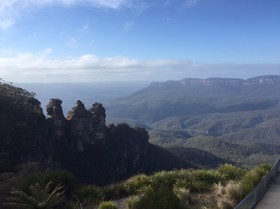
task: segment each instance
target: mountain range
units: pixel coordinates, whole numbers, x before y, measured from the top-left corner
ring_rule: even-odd
[[[180,146],[201,149],[211,153],[225,160],[232,160],[244,166],[251,166],[263,162],[271,162],[278,158],[280,141],[279,139],[280,131],[280,96],[279,92],[280,86],[280,76],[274,75],[268,75],[245,79],[218,78],[200,79],[196,79],[188,78],[177,81],[155,82],[127,97],[116,100],[110,103],[105,104],[110,121],[126,121],[132,124],[136,124],[148,128],[151,142],[167,148]],[[228,149],[228,153],[223,151]]]

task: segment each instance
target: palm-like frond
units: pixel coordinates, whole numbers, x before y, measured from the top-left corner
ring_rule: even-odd
[[[7,202],[3,204],[8,208],[21,209],[51,209],[56,205],[62,202],[65,199],[63,187],[64,186],[58,185],[52,190],[51,191],[51,186],[52,182],[50,182],[43,188],[41,188],[41,185],[37,183],[34,185],[30,185],[30,190],[31,194],[30,196],[24,192],[19,190],[13,190],[11,193],[11,197],[7,198]]]

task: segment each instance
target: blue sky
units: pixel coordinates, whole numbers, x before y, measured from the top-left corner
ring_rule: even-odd
[[[82,82],[105,81],[125,81],[142,80],[151,81],[174,80],[190,77],[236,77],[245,78],[267,74],[280,74],[280,0],[274,0],[130,0],[6,0],[0,2],[0,78],[13,82]]]

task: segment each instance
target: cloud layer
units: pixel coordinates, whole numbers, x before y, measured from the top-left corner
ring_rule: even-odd
[[[110,57],[104,58],[95,56],[91,54],[84,55],[72,58],[64,58],[54,59],[49,57],[53,49],[45,49],[41,54],[23,53],[19,53],[9,57],[0,57],[0,78],[13,82],[82,82],[105,81],[122,81],[145,80],[150,81],[171,80],[176,80],[188,77],[197,77],[201,78],[214,77],[240,77],[245,78],[267,74],[280,74],[280,64],[209,64],[197,63],[189,61],[179,60],[154,60],[144,61],[133,59],[126,57]]]

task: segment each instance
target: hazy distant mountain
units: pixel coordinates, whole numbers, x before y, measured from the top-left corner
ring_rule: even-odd
[[[107,115],[114,118],[134,121],[145,124],[150,127],[149,133],[151,142],[166,147],[174,146],[198,148],[207,151],[225,159],[234,161],[243,164],[255,164],[261,161],[268,162],[272,162],[280,152],[278,148],[280,144],[280,96],[279,92],[280,86],[280,76],[260,76],[246,80],[240,79],[217,78],[201,79],[185,79],[178,81],[157,82],[123,99],[115,101],[107,105]],[[242,153],[238,153],[235,148]]]
[[[124,118],[131,118],[146,123],[153,123],[168,117],[179,116],[193,115],[211,113],[224,113],[270,109],[277,106],[280,98],[280,94],[277,93],[280,86],[280,76],[262,76],[245,80],[239,79],[224,79],[220,78],[198,79],[185,79],[178,81],[172,81],[152,83],[150,86],[139,91],[124,99],[114,101],[107,106],[109,117]]]

